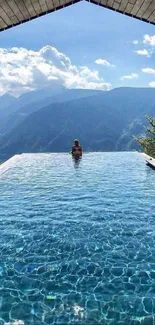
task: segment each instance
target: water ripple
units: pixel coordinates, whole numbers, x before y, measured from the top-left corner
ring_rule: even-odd
[[[73,324],[82,325],[92,324],[113,325],[150,325],[155,324],[155,219],[155,173],[145,165],[140,156],[135,153],[93,153],[84,155],[79,165],[75,164],[69,154],[24,154],[17,157],[7,164],[7,168],[1,168],[0,173],[0,325],[8,324],[13,325]]]

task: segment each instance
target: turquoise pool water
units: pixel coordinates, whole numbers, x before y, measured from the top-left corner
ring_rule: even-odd
[[[21,320],[26,325],[30,324],[39,325],[45,324],[112,325],[155,325],[155,177],[155,172],[145,165],[144,159],[137,153],[92,153],[84,155],[79,165],[75,165],[70,155],[66,154],[24,154],[15,158],[6,168],[0,170],[0,325],[9,322],[13,323],[17,320]]]

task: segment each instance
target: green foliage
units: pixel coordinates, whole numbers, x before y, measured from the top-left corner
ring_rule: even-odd
[[[143,148],[145,153],[155,158],[155,118],[154,118],[150,116],[146,116],[147,119],[150,124],[151,125],[145,128],[147,132],[146,136],[144,136],[141,138],[140,139],[136,138],[135,139],[142,147]]]

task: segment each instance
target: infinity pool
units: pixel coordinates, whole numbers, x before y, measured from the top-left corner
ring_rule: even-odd
[[[16,157],[4,168],[0,169],[0,325],[8,322],[13,323],[17,320],[22,320],[24,325],[61,324],[94,325],[98,324],[107,325],[155,325],[155,176],[155,172],[145,165],[144,161],[138,153],[92,153],[84,155],[79,164],[75,164],[70,155],[66,154],[24,154]]]

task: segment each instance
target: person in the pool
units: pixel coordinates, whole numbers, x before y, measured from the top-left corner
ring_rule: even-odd
[[[78,139],[75,139],[74,141],[74,145],[72,147],[72,151],[71,152],[73,157],[78,158],[80,158],[82,155],[82,148],[80,144]]]

